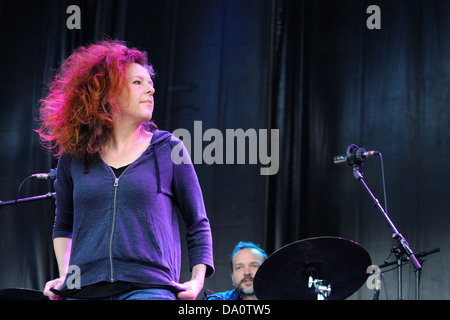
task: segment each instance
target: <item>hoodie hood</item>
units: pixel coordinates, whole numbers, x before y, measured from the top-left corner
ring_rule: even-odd
[[[167,131],[156,129],[153,134],[150,145],[144,153],[148,154],[154,152],[155,173],[157,182],[157,187],[158,193],[162,193],[161,186],[161,176],[158,155],[158,149],[163,145],[171,142],[169,141],[173,141],[178,144],[181,140],[178,139],[169,132]],[[84,160],[84,173],[89,175],[89,165],[90,165],[89,161],[86,157]],[[98,155],[99,159],[101,157]]]
[[[158,193],[162,193],[161,184],[161,176],[158,155],[158,149],[160,146],[170,142],[171,141],[173,136],[170,132],[160,130],[156,130],[153,134],[153,136],[149,147],[146,151],[146,153],[150,153],[152,152],[154,153],[154,157],[153,157],[155,165],[155,173],[157,184],[157,191]]]
[[[157,146],[167,142],[174,139],[172,139],[173,135],[170,132],[162,130],[155,130],[153,134],[153,135],[149,148],[152,148],[152,146]]]

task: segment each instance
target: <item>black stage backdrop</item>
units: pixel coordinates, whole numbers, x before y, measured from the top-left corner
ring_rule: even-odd
[[[212,127],[224,133],[226,129],[279,129],[279,172],[275,175],[260,175],[261,164],[240,164],[196,164],[213,232],[216,274],[205,283],[205,289],[220,291],[231,289],[228,260],[233,247],[240,240],[258,242],[269,253],[297,240],[320,236],[338,236],[357,241],[368,251],[374,264],[382,264],[392,249],[391,231],[364,189],[353,177],[351,167],[333,165],[333,156],[344,152],[350,144],[381,151],[384,159],[389,215],[416,252],[440,247],[440,252],[426,257],[421,280],[421,299],[450,299],[450,280],[446,271],[449,254],[448,180],[450,93],[450,1],[281,0],[170,0],[10,1],[0,0],[0,71],[0,142],[0,200],[15,200],[20,183],[32,173],[46,172],[55,167],[55,160],[40,146],[35,132],[38,102],[46,93],[46,84],[59,64],[75,47],[108,37],[120,39],[147,52],[157,71],[154,119],[160,128],[171,131],[182,127],[191,131],[192,141],[202,141],[202,136],[194,137],[194,121],[201,121],[202,133]],[[42,289],[46,281],[56,276],[56,266],[51,241],[54,207],[51,200],[41,200],[0,208],[0,289],[14,287]],[[373,156],[361,169],[367,183],[384,206],[380,160]],[[26,180],[18,198],[44,194],[53,190],[51,182],[44,180]],[[397,299],[396,271],[385,272],[385,282],[380,299]],[[403,271],[403,298],[414,298],[414,276],[409,265]],[[71,4],[81,8],[81,29],[69,29],[65,22],[72,14],[65,11]],[[366,24],[372,13],[365,12],[370,5],[377,5],[381,12],[381,29],[369,29]],[[350,299],[372,299],[373,292],[364,285]],[[182,282],[190,277],[184,260]],[[204,148],[211,142],[203,141],[197,148]],[[279,266],[282,274],[286,266]]]

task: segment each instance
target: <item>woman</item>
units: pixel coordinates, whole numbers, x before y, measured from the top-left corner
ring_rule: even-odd
[[[158,130],[151,120],[154,106],[153,68],[148,63],[146,53],[126,47],[122,42],[109,40],[77,49],[62,65],[50,87],[50,94],[42,101],[40,138],[59,158],[55,183],[56,199],[56,212],[53,236],[54,248],[59,270],[59,278],[47,282],[43,293],[51,299],[71,298],[86,299],[195,299],[203,287],[204,279],[214,273],[211,233],[198,180],[192,165],[183,163],[176,165],[171,161],[171,151],[180,141],[168,132]],[[187,229],[186,238],[192,279],[188,282],[179,283],[181,259],[180,238],[175,207],[178,207]]]

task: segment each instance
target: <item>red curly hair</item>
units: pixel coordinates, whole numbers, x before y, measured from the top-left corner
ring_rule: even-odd
[[[111,130],[114,120],[112,115],[116,112],[120,112],[118,98],[124,87],[128,86],[125,80],[127,67],[131,63],[137,63],[143,66],[148,70],[151,77],[155,75],[153,68],[148,62],[146,53],[133,48],[128,48],[123,42],[116,40],[105,40],[98,43],[76,49],[62,64],[49,86],[49,93],[46,98],[41,100],[40,121],[40,128],[35,131],[39,133],[43,145],[52,150],[53,154],[57,157],[63,154],[68,154],[80,159],[90,156],[99,152],[102,146],[109,141]],[[144,126],[149,132],[157,128],[151,121]]]

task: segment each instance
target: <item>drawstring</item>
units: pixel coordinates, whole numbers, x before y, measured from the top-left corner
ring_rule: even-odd
[[[153,146],[154,154],[155,169],[157,185],[157,191],[158,193],[162,193],[161,186],[160,175],[158,159],[156,146]]]

